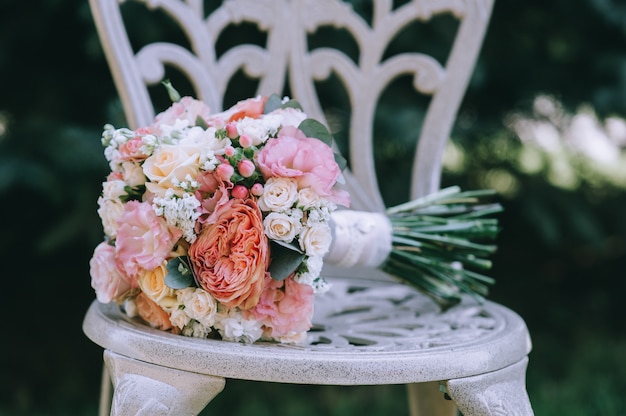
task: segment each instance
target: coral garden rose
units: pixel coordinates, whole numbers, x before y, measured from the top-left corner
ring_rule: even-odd
[[[261,211],[252,199],[232,199],[216,210],[216,219],[214,223],[205,226],[199,236],[190,246],[188,252],[195,274],[201,287],[212,295],[216,300],[230,308],[238,307],[245,310],[255,306],[263,289],[265,271],[268,264],[269,255],[268,242],[263,230]]]
[[[182,235],[182,231],[173,227],[169,227],[164,219],[156,215],[150,204],[136,201],[130,201],[124,205],[124,211],[118,220],[115,261],[119,269],[124,271],[127,277],[131,279],[131,284],[136,285],[136,280],[144,270],[153,270],[160,266],[170,253],[177,241]]]
[[[168,313],[163,310],[159,305],[152,300],[144,293],[140,292],[135,298],[135,302],[137,310],[137,314],[152,327],[162,330],[169,330],[173,328]]]
[[[95,249],[89,264],[90,264],[91,285],[95,291],[97,300],[103,303],[108,303],[118,299],[132,287],[125,279],[123,275],[116,266],[114,258],[115,256],[115,248],[107,243],[102,241]]]
[[[246,312],[246,317],[251,317],[263,323],[266,329],[266,335],[272,338],[279,339],[284,338],[297,339],[297,335],[310,330],[314,306],[314,291],[310,285],[297,283],[291,277],[281,281],[276,281],[267,274],[265,278],[265,288],[257,305],[251,310]]]
[[[220,119],[227,122],[237,121],[247,117],[257,119],[263,114],[267,97],[259,96],[258,97],[250,98],[237,103],[229,109],[221,113],[216,114],[211,117],[213,119]]]
[[[318,139],[306,137],[303,132],[292,126],[286,126],[281,129],[277,137],[269,140],[256,156],[256,161],[265,179],[272,177],[295,178],[298,184],[298,189],[310,187],[319,195],[345,206],[349,206],[349,196],[347,192],[333,188],[341,174],[341,170],[335,161],[332,149]]]

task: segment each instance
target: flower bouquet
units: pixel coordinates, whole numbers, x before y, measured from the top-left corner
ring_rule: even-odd
[[[181,97],[167,84],[174,104],[156,117],[151,125],[134,130],[106,125],[101,139],[111,171],[103,185],[98,212],[102,220],[105,238],[95,249],[90,264],[91,284],[100,303],[117,302],[128,316],[137,317],[156,328],[188,336],[250,342],[261,339],[286,343],[302,342],[311,326],[314,296],[328,291],[329,285],[320,274],[325,258],[340,265],[370,264],[399,277],[435,299],[444,308],[458,301],[463,291],[481,298],[490,279],[465,269],[465,265],[487,268],[490,264],[480,257],[493,252],[493,247],[468,241],[471,236],[495,235],[495,220],[480,219],[494,207],[474,209],[482,194],[448,190],[389,210],[385,215],[335,209],[339,206],[349,207],[350,196],[340,186],[345,161],[331,149],[332,137],[324,125],[307,117],[297,102],[276,96],[250,98],[223,112],[213,115],[205,104],[190,97]],[[361,230],[372,220],[368,240],[349,230]],[[346,250],[354,255],[344,256]]]

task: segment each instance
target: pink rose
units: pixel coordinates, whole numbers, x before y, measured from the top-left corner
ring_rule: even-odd
[[[141,150],[143,143],[141,137],[137,136],[120,145],[118,149],[120,153],[119,159],[125,161],[138,161],[146,159],[148,157]]]
[[[314,296],[313,288],[309,285],[296,283],[291,276],[283,281],[276,281],[267,274],[265,278],[265,288],[256,306],[247,313],[267,327],[266,334],[275,339],[286,338],[292,338],[296,335],[308,331],[311,327],[311,319],[313,314]]]
[[[286,126],[281,129],[277,138],[269,139],[265,145],[256,156],[256,160],[265,179],[272,177],[283,177],[296,178],[299,189],[310,187],[321,197],[325,197],[337,203],[345,206],[349,206],[349,197],[347,192],[333,188],[341,173],[340,169],[335,161],[332,149],[321,141],[315,138],[307,138],[303,132],[292,126]]]
[[[135,299],[138,315],[151,326],[158,329],[166,331],[167,330],[173,329],[170,319],[169,314],[162,309],[157,303],[152,300],[144,293],[140,292]]]
[[[166,110],[156,116],[150,130],[157,129],[162,125],[173,125],[177,119],[189,121],[190,126],[196,125],[196,119],[199,117],[205,120],[208,119],[211,113],[210,108],[203,102],[187,96],[188,97],[182,97],[179,101],[174,103]]]
[[[124,205],[124,211],[117,221],[118,225],[116,243],[116,266],[125,273],[135,287],[137,283],[136,279],[142,270],[153,270],[160,266],[169,254],[178,240],[182,235],[182,231],[173,227],[169,227],[164,219],[156,215],[150,204],[136,201],[130,201]]]
[[[95,249],[94,253],[90,261],[91,286],[95,291],[98,301],[102,303],[107,303],[117,300],[132,287],[125,279],[124,275],[118,270],[115,260],[115,248],[107,243],[102,241]]]
[[[202,232],[189,248],[188,253],[196,276],[200,285],[218,301],[230,308],[238,307],[245,310],[255,306],[263,289],[264,277],[269,258],[268,242],[263,230],[261,211],[253,200],[232,199],[216,210],[216,223],[205,226]]]

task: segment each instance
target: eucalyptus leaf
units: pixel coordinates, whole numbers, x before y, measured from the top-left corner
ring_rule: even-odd
[[[268,98],[265,104],[264,110],[264,114],[266,114],[270,113],[275,110],[281,108],[282,104],[282,100],[277,94],[273,94],[268,97]]]
[[[178,257],[171,260],[167,263],[167,273],[165,277],[165,284],[169,287],[175,289],[183,289],[194,285],[194,279],[191,270],[183,257]]]
[[[203,119],[199,116],[197,116],[195,121],[195,125],[198,127],[200,127],[206,130],[209,127],[205,120]]]
[[[304,119],[298,127],[307,137],[316,138],[320,140],[329,146],[332,146],[333,137],[326,127],[318,121],[313,119]]]
[[[282,109],[289,108],[293,108],[298,110],[303,111],[302,107],[298,101],[291,99],[286,102],[287,103],[282,104],[280,108],[284,108]]]
[[[347,167],[347,161],[342,155],[338,153],[334,153],[334,159],[338,166],[341,171],[345,170]]]
[[[301,250],[297,250],[291,245],[274,241],[270,243],[272,258],[268,270],[272,278],[279,281],[285,280],[289,276],[298,268],[305,258],[305,254]]]

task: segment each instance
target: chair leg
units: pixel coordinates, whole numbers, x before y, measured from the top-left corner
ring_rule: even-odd
[[[410,416],[457,416],[457,409],[454,403],[450,400],[445,400],[443,394],[439,389],[439,382],[430,382],[428,383],[419,383],[407,384],[407,389],[409,402]]]
[[[110,415],[112,395],[111,388],[112,388],[110,375],[105,363],[103,363],[101,382],[100,396],[98,416],[108,416]]]
[[[447,391],[449,395],[455,402],[464,416],[479,416],[500,415],[523,416],[532,416],[533,412],[526,389],[526,369],[528,361],[527,357],[517,363],[497,371],[480,375],[447,381]]]
[[[114,389],[111,411],[111,416],[137,415],[146,416],[161,416],[198,415],[210,401],[223,390],[225,383],[224,378],[189,372],[155,365],[143,362],[105,350],[104,359],[112,378]]]

